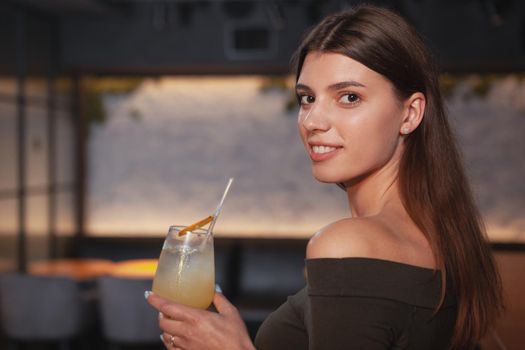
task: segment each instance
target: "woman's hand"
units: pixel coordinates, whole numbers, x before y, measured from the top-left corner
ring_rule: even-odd
[[[147,293],[147,300],[153,307],[159,311],[159,325],[163,333],[161,337],[167,349],[200,350],[228,349],[235,350],[255,350],[247,331],[246,327],[237,310],[222,294],[216,292],[212,302],[219,313],[203,310],[168,301],[152,293]]]

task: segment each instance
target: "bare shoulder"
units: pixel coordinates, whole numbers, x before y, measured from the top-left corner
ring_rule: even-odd
[[[384,258],[395,243],[395,238],[387,228],[380,222],[370,218],[346,218],[333,223],[325,227],[314,235],[310,240],[307,247],[307,258],[324,258],[359,257],[369,257]]]
[[[394,261],[433,269],[436,265],[431,248],[421,232],[412,230],[407,226],[377,217],[369,217],[367,218],[350,218],[337,221],[327,226],[314,235],[309,241],[306,254],[308,259],[323,258],[335,258],[356,257],[373,258]]]

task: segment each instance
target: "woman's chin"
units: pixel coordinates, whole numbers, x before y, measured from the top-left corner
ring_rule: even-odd
[[[331,183],[336,184],[340,183],[345,182],[345,178],[338,176],[334,176],[334,174],[333,173],[329,174],[331,173],[318,172],[314,170],[313,173],[314,178],[318,181],[322,183]]]

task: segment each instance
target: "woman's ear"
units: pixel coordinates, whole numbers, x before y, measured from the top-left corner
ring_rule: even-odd
[[[409,97],[403,104],[403,109],[404,113],[402,123],[400,129],[400,133],[406,135],[410,133],[416,129],[423,119],[426,103],[426,99],[424,94],[420,92],[416,92]]]

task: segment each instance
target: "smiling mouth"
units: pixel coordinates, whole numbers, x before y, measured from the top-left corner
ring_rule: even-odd
[[[311,147],[314,154],[323,154],[335,151],[337,149],[341,147],[323,146],[321,146],[315,145]]]

